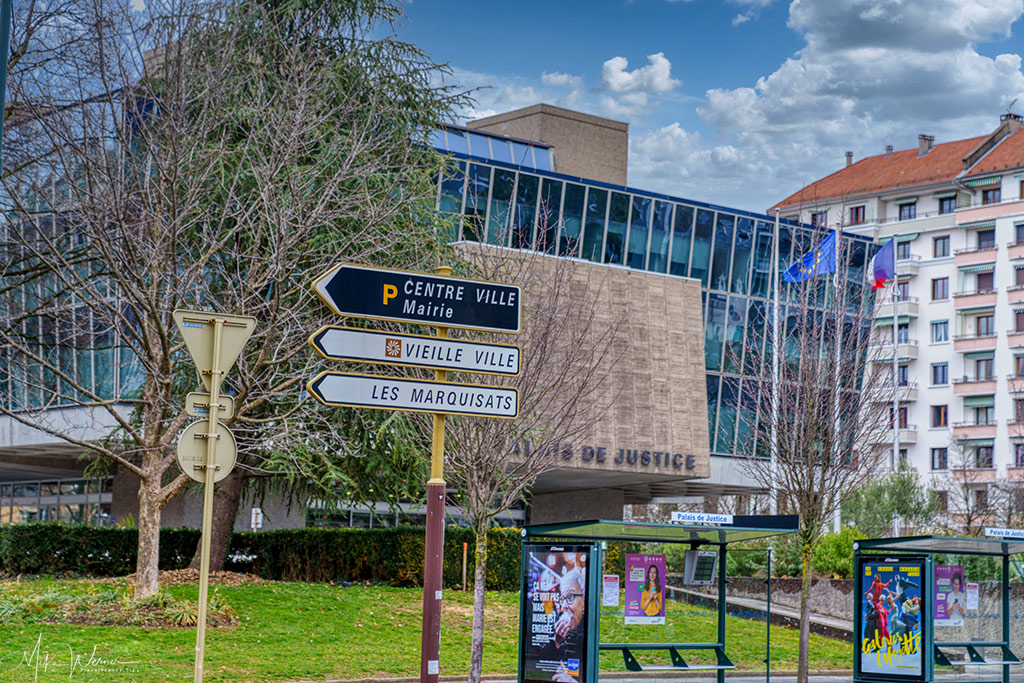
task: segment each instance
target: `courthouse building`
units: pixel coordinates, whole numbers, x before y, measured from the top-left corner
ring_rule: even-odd
[[[758,386],[765,381],[765,345],[770,321],[774,217],[633,188],[627,184],[628,125],[547,105],[537,106],[435,131],[433,146],[453,158],[449,173],[438,179],[437,210],[450,217],[446,239],[456,243],[483,243],[577,259],[583,267],[599,271],[607,285],[602,304],[621,312],[627,347],[616,376],[618,399],[609,414],[590,434],[574,443],[562,467],[539,478],[533,490],[531,510],[514,510],[505,523],[586,517],[621,517],[624,504],[728,497],[741,506],[760,490],[741,463],[754,454]],[[48,519],[106,521],[130,512],[135,493],[122,475],[84,480],[78,451],[0,417],[0,522]],[[311,524],[374,525],[418,520],[422,511],[407,505],[397,516],[384,504],[326,515],[314,501],[307,510],[268,512],[267,527]],[[115,375],[109,349],[82,352],[80,363],[95,379],[98,395],[114,398],[133,380],[129,374]],[[782,269],[818,238],[813,227],[785,219],[780,226],[780,261]],[[197,522],[198,499],[186,495],[165,508],[165,525]],[[861,287],[870,235],[851,239],[850,287]],[[100,436],[105,426],[91,423],[88,408],[61,407],[92,439]],[[243,508],[235,527],[247,528],[250,510]]]
[[[893,373],[893,348],[897,361],[894,377],[898,387],[899,458],[907,461],[940,489],[954,515],[969,507],[977,511],[987,509],[996,483],[1004,491],[1024,482],[1024,134],[1021,115],[1004,114],[993,132],[981,136],[936,144],[932,136],[920,134],[916,148],[896,150],[888,145],[883,153],[855,161],[849,151],[843,168],[811,184],[773,206],[789,219],[843,229],[884,243],[895,239],[897,282],[891,298],[897,298],[895,318],[888,294],[881,302],[875,322],[877,372]],[[1003,503],[1020,508],[1020,495]]]

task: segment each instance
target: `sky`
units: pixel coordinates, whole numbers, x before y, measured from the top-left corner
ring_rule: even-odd
[[[457,123],[544,102],[630,123],[628,184],[632,187],[759,212],[845,164],[845,151],[852,151],[855,160],[881,153],[889,143],[898,150],[917,147],[919,134],[934,135],[936,143],[988,134],[1009,108],[1024,115],[1023,0],[519,0],[501,3],[484,0],[413,0],[405,5],[407,19],[398,34],[450,68],[449,83],[473,90],[474,105],[458,113]]]

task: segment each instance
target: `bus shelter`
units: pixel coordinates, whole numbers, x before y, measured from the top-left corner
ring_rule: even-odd
[[[1022,664],[1018,656],[1011,650],[1010,559],[1024,551],[1024,543],[1021,539],[920,536],[912,537],[867,539],[854,543],[855,574],[854,605],[854,682],[929,682],[935,680],[935,665],[972,670],[971,683],[1010,683],[1010,667]],[[968,558],[961,564],[943,564],[962,556]]]
[[[523,528],[518,682],[549,681],[596,683],[599,678],[599,653],[606,650],[620,652],[627,672],[659,670],[669,672],[715,670],[718,683],[723,683],[726,671],[735,667],[728,654],[726,639],[726,555],[729,544],[791,533],[798,529],[798,516],[719,516],[728,521],[713,527],[705,524],[658,524],[602,520],[528,526]],[[678,544],[683,545],[683,585],[717,587],[717,636],[713,642],[606,642],[601,639],[601,606],[613,597],[618,605],[621,578],[626,624],[665,623],[666,568],[664,555],[644,554],[642,545],[637,546],[639,552],[625,556],[622,575],[603,573],[603,554],[613,540],[637,544]],[[766,664],[770,669],[770,553],[767,597]],[[660,660],[671,664],[641,665],[637,653],[647,662],[648,652],[660,651]],[[692,663],[697,660],[710,660],[713,653],[713,663]]]

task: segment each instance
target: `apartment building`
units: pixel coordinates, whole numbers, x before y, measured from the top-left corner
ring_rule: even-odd
[[[873,333],[873,356],[878,372],[891,373],[898,388],[899,445],[894,458],[903,458],[943,491],[953,514],[989,509],[991,496],[998,490],[1010,509],[1022,507],[1020,493],[1005,494],[1024,484],[1024,132],[1020,115],[1004,114],[991,134],[936,144],[932,136],[919,135],[917,147],[895,151],[891,145],[881,154],[855,161],[848,151],[844,168],[809,185],[773,206],[786,218],[842,228],[883,243],[895,240],[897,282],[879,298]],[[892,452],[893,443],[878,444]]]

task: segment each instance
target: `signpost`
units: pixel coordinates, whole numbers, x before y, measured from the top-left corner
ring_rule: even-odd
[[[427,483],[427,506],[420,683],[438,683],[439,664],[445,501],[443,470],[445,413],[511,419],[518,415],[518,392],[512,388],[446,382],[448,370],[514,376],[520,373],[521,355],[519,347],[447,339],[449,327],[516,334],[522,330],[521,311],[522,289],[514,285],[450,277],[450,267],[438,267],[438,275],[339,263],[315,281],[312,289],[336,314],[435,326],[436,336],[401,335],[335,326],[324,327],[310,338],[310,343],[324,358],[435,369],[434,381],[329,372],[322,373],[307,385],[308,392],[325,404],[433,413],[430,479]]]
[[[194,422],[186,428],[178,442],[178,462],[184,473],[204,485],[201,557],[196,646],[193,683],[200,683],[203,679],[208,582],[214,483],[224,478],[234,467],[237,450],[233,434],[218,421],[222,414],[227,417],[234,413],[233,401],[222,400],[221,385],[224,375],[234,364],[242,348],[254,330],[256,321],[253,317],[184,310],[176,310],[173,314],[174,321],[182,335],[208,393],[193,392],[186,401],[188,412],[195,414],[195,407],[203,403],[207,419]]]

